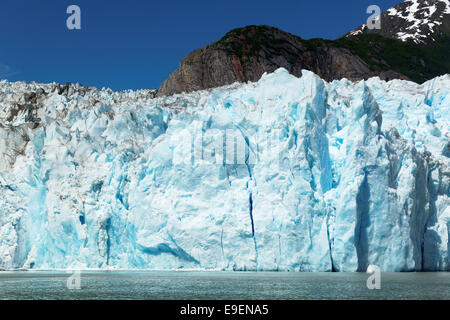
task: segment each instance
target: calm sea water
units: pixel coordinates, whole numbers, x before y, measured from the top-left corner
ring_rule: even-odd
[[[81,272],[81,286],[80,290],[68,290],[67,285],[68,273],[40,272],[0,272],[0,299],[153,299],[206,299],[210,300],[221,299],[276,299],[382,299],[450,299],[450,273],[381,273],[381,290],[369,290],[366,285],[368,274],[360,273],[288,273],[248,272]]]

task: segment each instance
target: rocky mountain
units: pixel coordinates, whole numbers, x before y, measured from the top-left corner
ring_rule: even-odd
[[[450,31],[450,0],[406,0],[389,9],[381,14],[381,29],[369,29],[366,24],[359,27],[347,35],[352,36],[367,33],[376,33],[389,38],[398,39],[404,41],[412,41],[416,43],[427,43],[439,40],[444,37],[449,37]]]
[[[421,83],[437,76],[450,72],[450,61],[447,55],[450,49],[450,43],[448,35],[448,1],[438,1],[416,0],[403,2],[382,14],[382,31],[370,33],[365,25],[337,40],[312,39],[307,40],[270,26],[249,26],[232,30],[221,39],[200,49],[194,50],[181,61],[180,66],[161,86],[158,92],[160,96],[217,87],[237,82],[257,81],[265,72],[269,73],[281,67],[296,76],[301,76],[301,69],[313,71],[327,81],[338,80],[344,78],[354,81],[379,76],[382,80],[399,79],[411,80]],[[432,41],[425,42],[422,36],[426,31],[424,25],[434,30]],[[417,41],[410,41],[405,30],[410,30],[409,36],[416,29],[423,33],[416,37]],[[416,26],[417,20],[421,26]],[[417,7],[418,9],[411,13]]]
[[[176,93],[187,92],[226,85],[235,82],[257,81],[265,72],[270,73],[279,68],[283,67],[295,76],[301,76],[301,70],[305,69],[313,71],[327,81],[344,78],[351,80],[365,79],[377,75],[384,79],[391,78],[408,78],[392,70],[384,70],[380,72],[373,72],[367,63],[348,49],[323,42],[316,45],[299,37],[270,26],[249,26],[230,31],[220,40],[190,53],[181,61],[180,66],[161,86],[158,95],[162,96]]]

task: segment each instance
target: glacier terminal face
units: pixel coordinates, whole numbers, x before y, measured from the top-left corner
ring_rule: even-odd
[[[449,271],[450,185],[450,75],[441,76],[421,85],[401,80],[386,82],[376,78],[354,83],[344,79],[328,83],[305,69],[301,78],[296,78],[282,68],[271,74],[265,74],[258,83],[237,84],[210,90],[157,98],[149,90],[116,92],[70,85],[0,82],[0,269],[155,269],[318,271],[365,271],[369,265],[376,265],[383,271]]]

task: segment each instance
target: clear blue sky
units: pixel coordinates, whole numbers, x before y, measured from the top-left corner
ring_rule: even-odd
[[[0,79],[64,83],[69,81],[100,87],[109,87],[116,90],[123,89],[157,88],[168,75],[177,68],[181,59],[192,50],[219,39],[231,29],[248,25],[271,25],[306,39],[317,37],[335,39],[363,23],[367,20],[366,8],[372,4],[378,4],[383,11],[402,0],[290,0],[221,0],[189,0],[126,0],[122,1],[86,0],[0,0]],[[75,4],[81,8],[81,30],[71,31],[66,28],[67,6]]]

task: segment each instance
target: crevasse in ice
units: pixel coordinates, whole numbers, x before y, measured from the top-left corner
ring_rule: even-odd
[[[421,85],[401,80],[386,82],[376,78],[354,83],[344,79],[327,83],[306,69],[298,79],[282,68],[271,74],[266,74],[256,83],[238,84],[210,90],[153,99],[150,91],[132,91],[116,92],[72,85],[62,88],[56,84],[14,83],[0,81],[0,269],[189,269],[311,271],[365,271],[369,265],[376,265],[384,271],[449,270],[450,186],[449,156],[450,75],[441,76]]]

